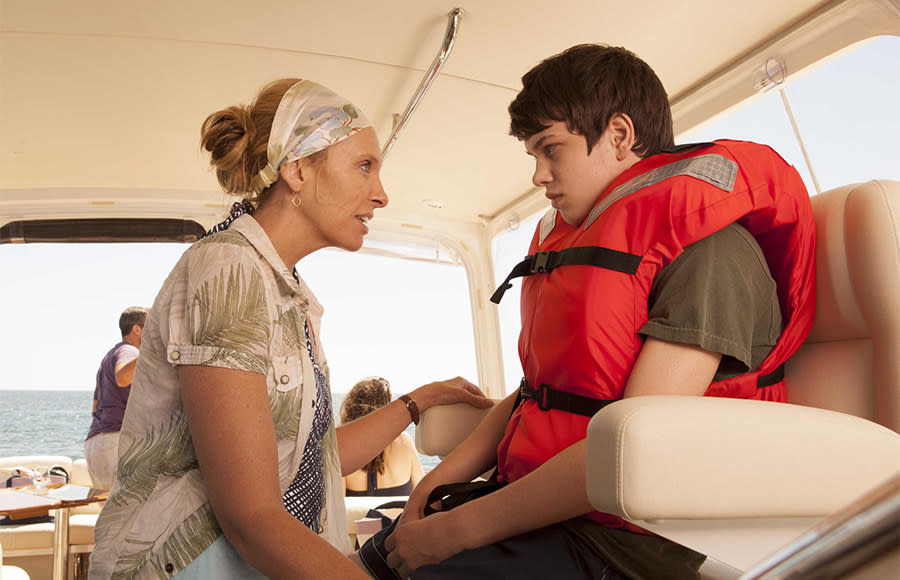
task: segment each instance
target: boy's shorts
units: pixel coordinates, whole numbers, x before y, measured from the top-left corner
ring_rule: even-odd
[[[398,517],[392,521],[389,525],[376,533],[360,547],[358,554],[363,564],[371,576],[379,580],[402,580],[398,573],[386,563],[387,552],[384,547],[384,543],[387,537],[392,533],[400,518]]]
[[[509,578],[543,580],[547,578],[566,579],[622,580],[626,578],[588,544],[562,524],[556,524],[475,549],[462,552],[440,563],[419,568],[409,577],[414,580],[452,580],[463,578],[467,580],[500,580]],[[401,580],[400,575],[386,564],[387,553],[384,548],[384,541],[396,526],[396,519],[390,526],[375,534],[359,551],[359,556],[369,573],[378,580]]]

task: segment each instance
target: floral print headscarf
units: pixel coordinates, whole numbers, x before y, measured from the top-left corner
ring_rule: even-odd
[[[258,194],[275,182],[281,165],[310,156],[372,125],[365,115],[351,103],[326,87],[309,80],[300,80],[287,91],[279,103],[268,140],[267,155],[268,163],[253,180],[253,193]]]

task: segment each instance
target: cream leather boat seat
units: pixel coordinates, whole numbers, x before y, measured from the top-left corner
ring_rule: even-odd
[[[817,225],[817,303],[815,324],[806,342],[787,365],[788,402],[838,411],[872,420],[900,432],[900,284],[900,183],[893,181],[872,181],[866,183],[842,187],[811,198]]]
[[[743,570],[801,534],[805,529],[895,476],[900,470],[900,300],[900,182],[874,181],[834,189],[812,198],[817,228],[817,309],[812,332],[798,353],[786,364],[789,404],[702,397],[639,397],[614,403],[596,414],[589,425],[587,481],[591,504]]]

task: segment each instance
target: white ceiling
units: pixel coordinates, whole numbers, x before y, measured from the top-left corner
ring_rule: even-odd
[[[145,216],[191,213],[217,215],[227,202],[199,150],[199,126],[207,114],[222,107],[250,100],[264,83],[279,77],[309,77],[352,99],[373,121],[383,142],[390,133],[393,114],[402,112],[440,47],[450,10],[458,6],[465,10],[455,48],[447,64],[391,152],[382,175],[392,204],[381,214],[395,221],[435,218],[476,223],[531,191],[531,164],[517,141],[509,136],[506,108],[518,89],[520,76],[543,58],[579,42],[601,42],[629,47],[655,67],[673,100],[824,6],[822,0],[645,0],[638,2],[599,0],[341,0],[336,2],[269,0],[160,0],[140,3],[132,0],[0,0],[0,219],[61,215],[60,204],[95,208],[122,207],[124,213]],[[444,209],[426,209],[423,199],[441,200]]]

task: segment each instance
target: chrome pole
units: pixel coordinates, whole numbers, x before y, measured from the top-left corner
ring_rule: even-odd
[[[900,473],[836,513],[825,518],[813,528],[765,560],[749,569],[741,576],[739,580],[783,580],[807,578],[842,578],[858,568],[896,550],[900,544],[898,529],[900,525]]]
[[[52,575],[53,580],[66,580],[68,572],[69,532],[69,507],[59,507],[50,511],[54,517]]]
[[[415,93],[409,102],[406,108],[396,123],[390,136],[384,146],[382,152],[383,159],[386,157],[413,113],[443,67],[453,48],[461,19],[464,13],[463,9],[455,8],[448,15],[448,23],[441,48],[419,85]]]

